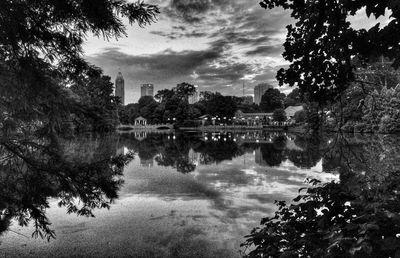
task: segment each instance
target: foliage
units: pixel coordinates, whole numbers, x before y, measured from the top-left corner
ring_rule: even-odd
[[[378,0],[366,1],[324,1],[264,0],[259,4],[264,8],[270,8],[280,7],[291,10],[291,15],[297,22],[287,26],[288,31],[285,44],[284,58],[291,63],[288,69],[282,68],[277,75],[280,85],[287,84],[291,86],[298,86],[303,93],[307,93],[311,101],[317,101],[323,104],[329,101],[333,101],[348,87],[349,83],[355,79],[352,61],[352,56],[357,56],[361,63],[365,63],[370,56],[383,56],[393,59],[393,67],[397,69],[400,65],[400,58],[398,54],[400,49],[400,35],[395,33],[400,29],[399,17],[400,9],[397,1],[382,1]],[[360,12],[365,12],[368,17],[373,16],[377,18],[389,13],[391,20],[387,25],[377,24],[368,30],[362,29],[357,30],[351,27],[349,18]]]
[[[152,96],[144,96],[139,99],[138,103],[139,115],[147,119],[149,123],[153,123],[153,115],[158,105],[158,103],[154,100]]]
[[[85,131],[89,129],[96,131],[109,131],[113,130],[118,122],[117,109],[117,105],[118,101],[116,97],[113,96],[113,84],[110,77],[103,75],[101,69],[92,66],[85,75],[80,79],[78,83],[71,85],[70,90],[78,96],[81,109],[84,110],[83,114],[76,114],[73,116],[73,121],[78,131]]]
[[[367,84],[363,86],[364,90],[370,91],[370,88],[375,89],[379,91],[384,87],[389,88],[395,88],[400,81],[400,74],[398,70],[394,69],[391,65],[391,58],[385,58],[381,57],[371,56],[366,64],[361,63],[356,59],[352,61],[356,67],[356,80],[360,83],[364,82]]]
[[[354,129],[358,132],[381,132],[385,133],[392,132],[396,132],[396,111],[399,107],[394,101],[397,96],[397,91],[396,86],[400,81],[397,73],[391,68],[385,65],[372,63],[366,68],[359,68],[357,74],[358,81],[351,84],[344,92],[342,97],[333,105],[332,109],[335,120],[336,127],[342,127],[347,124],[358,125]]]
[[[347,121],[341,128],[341,129],[343,132],[352,133],[354,132],[355,124],[355,122],[353,121]]]
[[[0,152],[2,156],[0,163],[0,174],[2,181],[0,204],[2,212],[1,225],[9,225],[14,218],[21,225],[26,225],[32,220],[35,228],[34,236],[50,238],[55,236],[45,215],[49,198],[60,198],[59,206],[66,206],[68,212],[92,217],[92,210],[96,208],[107,208],[113,199],[117,197],[116,193],[121,183],[118,177],[131,155],[123,156],[106,155],[92,161],[72,161],[64,155],[61,144],[64,139],[62,133],[66,124],[73,120],[77,123],[90,122],[95,129],[107,130],[114,125],[116,116],[115,101],[111,95],[112,89],[109,77],[103,75],[101,70],[90,65],[84,60],[82,48],[85,38],[90,34],[108,39],[112,37],[118,38],[126,35],[122,19],[127,19],[131,24],[136,22],[140,27],[152,23],[159,12],[157,7],[140,2],[128,3],[123,0],[80,1],[76,0],[64,1],[53,0],[35,1],[20,0],[22,1],[5,0],[0,2],[0,142]]]
[[[299,89],[297,88],[295,89],[293,89],[292,92],[287,95],[284,101],[285,107],[291,106],[295,106],[302,105],[304,101],[303,102],[303,97],[302,97]]]
[[[313,186],[300,189],[300,195],[294,199],[292,205],[281,201],[277,202],[278,208],[274,216],[262,219],[262,227],[253,230],[243,245],[249,250],[246,257],[396,257],[400,250],[400,242],[398,235],[400,228],[400,221],[399,208],[400,200],[398,192],[400,187],[400,165],[397,157],[399,152],[398,137],[374,136],[359,138],[353,136],[335,135],[334,139],[330,139],[327,145],[322,145],[324,171],[340,172],[340,180],[323,184],[317,180],[312,179],[308,182]]]
[[[284,202],[277,202],[279,208],[274,217],[263,219],[262,223],[264,227],[260,229],[255,229],[247,239],[245,246],[256,245],[256,249],[249,253],[248,257],[364,257],[394,257],[399,250],[400,241],[397,237],[400,227],[399,221],[400,217],[396,212],[400,201],[397,195],[392,194],[399,189],[400,174],[397,172],[386,179],[383,184],[373,189],[366,187],[356,191],[342,184],[333,182],[322,185],[316,180],[309,180],[314,187],[307,189],[305,194],[300,195],[294,199],[295,204],[288,205]],[[360,178],[360,184],[367,185],[364,179]]]
[[[282,122],[286,121],[287,117],[286,119],[286,114],[284,110],[285,109],[276,109],[273,113],[273,117],[274,121],[281,122]]]
[[[213,116],[217,116],[221,118],[225,117],[228,118],[232,118],[234,115],[237,109],[237,104],[234,97],[230,96],[224,96],[217,92],[218,93],[208,92],[202,92],[201,94],[202,98],[200,102],[205,106],[206,110],[206,114]]]
[[[0,163],[0,176],[2,184],[0,191],[0,209],[3,215],[0,220],[0,224],[9,224],[14,219],[21,226],[26,226],[33,221],[34,228],[33,237],[40,237],[50,239],[55,237],[56,233],[51,227],[51,223],[45,213],[51,198],[57,198],[59,207],[66,207],[67,213],[75,213],[80,216],[94,217],[94,209],[108,208],[113,201],[118,197],[117,193],[122,183],[121,177],[124,166],[132,159],[134,155],[118,156],[115,152],[117,139],[110,137],[95,141],[84,138],[68,141],[57,139],[52,140],[38,139],[29,135],[21,142],[13,140],[6,142],[2,141],[0,145],[0,152],[8,159],[2,159]]]
[[[244,113],[257,113],[261,112],[260,107],[260,106],[254,103],[251,105],[242,104],[238,105],[237,109],[242,111]]]
[[[139,107],[137,103],[132,103],[125,106],[121,106],[119,109],[119,115],[120,123],[125,124],[134,124],[135,118],[139,117],[140,115],[139,111]]]
[[[379,132],[388,133],[393,133],[400,132],[400,84],[397,87],[389,89],[385,87],[379,92],[376,90],[369,95],[366,99],[363,109],[364,117],[363,115],[363,120],[366,124],[372,128],[378,129]]]
[[[313,103],[309,103],[305,106],[305,110],[307,117],[307,122],[312,130],[319,130],[321,125],[322,121],[319,110],[320,110],[320,108],[318,104],[314,102]]]
[[[305,111],[303,110],[299,110],[301,111],[297,111],[294,115],[294,119],[296,122],[297,123],[302,123],[306,122],[307,118],[307,115]]]
[[[174,90],[172,89],[163,89],[158,91],[155,96],[155,99],[162,103],[164,103],[168,100],[172,98],[174,94]]]
[[[260,105],[260,109],[264,111],[265,112],[272,112],[276,109],[281,108],[283,108],[284,98],[285,100],[285,94],[281,93],[280,92],[279,90],[274,88],[269,88],[263,95],[261,99]]]
[[[75,113],[79,117],[83,116],[80,104],[67,90],[67,86],[82,84],[82,77],[90,76],[94,68],[87,64],[82,55],[82,44],[89,33],[106,38],[113,37],[117,38],[126,35],[122,19],[128,19],[130,23],[136,22],[141,26],[149,24],[155,20],[155,15],[159,12],[157,7],[153,5],[148,5],[141,2],[129,3],[123,0],[119,1],[104,0],[100,1],[57,1],[53,0],[39,1],[16,1],[6,0],[0,2],[0,16],[3,20],[0,24],[0,66],[1,96],[0,106],[2,111],[7,113],[8,119],[13,119],[17,127],[22,127],[28,123],[43,131],[55,133],[58,129],[63,127],[64,121],[70,118],[71,113]],[[83,85],[87,83],[83,77]],[[102,81],[106,78],[98,78]]]

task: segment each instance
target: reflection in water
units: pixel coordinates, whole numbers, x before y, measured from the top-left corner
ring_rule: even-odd
[[[310,168],[315,166],[322,157],[322,148],[326,148],[322,143],[320,139],[308,138],[298,136],[285,133],[277,133],[252,131],[245,133],[199,133],[190,135],[188,134],[146,134],[145,139],[143,133],[134,135],[124,134],[121,137],[125,147],[137,153],[142,165],[152,167],[155,160],[158,165],[162,166],[175,168],[178,172],[187,173],[194,171],[197,165],[217,164],[226,160],[231,160],[236,157],[249,153],[255,152],[255,162],[262,166],[279,166],[283,162],[287,160],[291,161],[296,167],[303,168]]]
[[[178,133],[157,134],[142,132],[128,134],[82,137],[52,143],[14,146],[2,145],[0,204],[2,212],[0,224],[2,246],[18,252],[22,256],[33,250],[39,250],[37,255],[50,255],[45,245],[41,250],[35,243],[26,242],[27,250],[15,245],[20,239],[7,235],[7,229],[18,230],[11,224],[30,225],[35,234],[50,237],[60,234],[52,248],[71,252],[69,246],[74,246],[76,251],[93,250],[84,256],[102,256],[169,257],[238,257],[239,245],[252,228],[259,224],[260,218],[273,215],[276,209],[273,204],[275,200],[289,200],[295,197],[307,177],[319,179],[325,183],[335,179],[341,179],[321,188],[321,192],[312,197],[313,205],[333,205],[337,215],[346,208],[350,197],[359,202],[353,206],[357,210],[367,207],[385,212],[396,213],[394,209],[397,199],[392,197],[398,181],[392,172],[400,169],[400,157],[399,136],[339,136],[309,137],[285,133],[250,131],[252,132]],[[98,215],[95,220],[83,220],[66,216],[65,207],[67,212],[87,216]],[[346,189],[346,195],[334,196],[333,189]],[[317,230],[320,222],[313,220],[314,225],[305,224],[308,228]],[[303,232],[297,231],[292,240],[301,239]],[[93,210],[111,206],[110,211],[104,212]],[[320,240],[309,237],[309,241],[317,246]],[[396,223],[389,223],[392,232],[398,229]],[[358,225],[368,223],[368,217],[364,216],[362,221]],[[135,152],[135,160],[130,154],[126,157],[117,156]],[[55,206],[54,202],[63,207],[63,212]],[[327,224],[326,229],[333,230],[332,224]],[[254,250],[254,240],[249,250]],[[47,213],[51,214],[51,222],[47,217]],[[371,188],[376,190],[372,196]]]
[[[340,181],[323,184],[319,181],[314,179],[310,180],[311,186],[294,199],[294,204],[288,205],[284,202],[278,202],[278,210],[275,215],[262,220],[263,227],[252,231],[247,240],[243,245],[251,250],[247,257],[396,257],[400,254],[400,149],[398,136],[350,136],[336,135],[336,139],[328,140],[329,147],[324,155],[323,166],[326,171],[340,171]]]
[[[51,228],[51,224],[46,215],[46,210],[49,206],[49,198],[57,198],[59,207],[66,207],[68,213],[75,213],[81,216],[93,216],[93,209],[108,208],[114,199],[118,198],[118,192],[123,181],[121,177],[124,165],[131,159],[131,155],[125,156],[115,156],[115,148],[110,148],[113,140],[104,136],[101,140],[95,139],[86,139],[86,141],[65,141],[61,139],[26,139],[22,142],[9,140],[0,144],[1,157],[0,164],[1,169],[0,174],[0,208],[1,212],[0,231],[3,232],[7,230],[12,220],[17,221],[19,225],[26,226],[31,222],[34,227],[33,237],[55,238],[55,232]]]

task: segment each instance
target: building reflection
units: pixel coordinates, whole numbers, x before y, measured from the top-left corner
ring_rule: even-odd
[[[254,162],[261,166],[279,166],[283,161],[290,160],[296,167],[306,168],[310,168],[316,165],[321,158],[321,147],[322,141],[312,141],[301,136],[284,132],[250,131],[245,132],[205,132],[183,133],[164,133],[136,132],[132,134],[122,134],[120,141],[123,145],[118,148],[124,147],[128,150],[134,151],[140,159],[140,165],[144,167],[151,167],[156,165],[175,168],[178,172],[187,173],[194,171],[198,165],[216,164],[250,153],[254,156]]]
[[[255,163],[261,166],[268,166],[267,162],[263,159],[263,154],[262,156],[261,148],[259,148],[255,150]]]
[[[144,167],[148,167],[149,168],[154,166],[154,159],[140,159],[140,166]]]

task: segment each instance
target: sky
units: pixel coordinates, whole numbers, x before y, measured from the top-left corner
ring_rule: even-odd
[[[84,46],[85,57],[90,62],[102,68],[114,81],[119,70],[125,79],[125,89],[126,103],[136,103],[140,96],[140,85],[146,83],[153,83],[155,92],[162,89],[175,87],[177,83],[186,82],[197,85],[200,91],[217,91],[225,95],[243,96],[243,82],[244,84],[244,95],[253,95],[254,86],[261,83],[268,83],[285,93],[289,93],[292,89],[286,86],[278,87],[278,83],[275,77],[278,70],[290,64],[282,58],[283,49],[282,45],[286,36],[286,26],[293,22],[288,11],[278,8],[266,10],[259,6],[259,0],[147,0],[146,3],[158,5],[161,12],[156,23],[142,29],[135,24],[131,26],[125,21],[128,37],[106,41],[102,38],[89,36]],[[367,19],[364,13],[360,13],[351,19],[353,26],[367,28],[376,23],[376,19]]]

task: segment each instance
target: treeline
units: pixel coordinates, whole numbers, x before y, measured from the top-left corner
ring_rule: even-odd
[[[245,103],[242,97],[230,96],[225,96],[217,92],[204,91],[200,93],[200,100],[193,104],[189,104],[189,97],[195,93],[195,86],[188,83],[184,82],[171,89],[165,89],[158,91],[154,98],[150,96],[141,97],[137,103],[131,104],[119,108],[119,116],[121,124],[134,124],[135,119],[140,116],[146,118],[149,123],[156,124],[171,122],[180,125],[187,125],[191,124],[202,115],[208,115],[215,117],[230,119],[234,116],[237,110],[241,110],[245,113],[266,112],[272,112],[276,110],[280,110],[279,114],[282,116],[283,109],[288,106],[293,105],[302,105],[303,102],[298,89],[293,90],[288,96],[282,93],[277,89],[270,89],[266,91],[262,98],[260,105]]]
[[[378,62],[370,65],[366,68],[359,68],[356,81],[352,83],[339,100],[332,107],[332,114],[329,114],[326,125],[330,130],[341,130],[346,132],[369,133],[377,132],[382,133],[400,133],[400,78],[399,73],[390,66]]]

